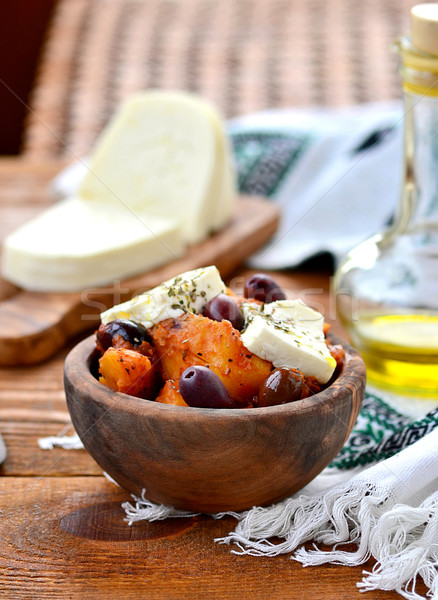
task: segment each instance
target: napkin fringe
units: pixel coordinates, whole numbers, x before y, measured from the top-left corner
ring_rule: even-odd
[[[218,543],[236,544],[240,550],[231,550],[237,554],[249,554],[255,556],[272,556],[292,552],[300,545],[311,540],[325,544],[350,543],[358,543],[358,550],[354,553],[345,553],[352,564],[367,560],[369,553],[366,538],[363,534],[361,523],[370,521],[370,504],[382,505],[386,499],[383,490],[379,492],[373,484],[365,483],[360,487],[349,482],[343,486],[338,486],[318,496],[301,496],[289,499],[269,508],[255,507],[243,514],[234,532],[223,538],[217,538]],[[318,549],[316,551],[318,558],[314,558],[315,562],[326,562]],[[283,542],[273,542],[268,538],[284,538]]]
[[[378,589],[395,590],[409,600],[424,598],[415,592],[418,575],[422,578],[429,589],[428,596],[438,600],[438,492],[433,494],[417,507],[400,504],[390,506],[393,502],[387,490],[368,482],[356,481],[332,489],[320,496],[302,496],[290,499],[268,509],[257,507],[243,514],[234,532],[223,538],[218,538],[216,542],[236,545],[239,549],[231,551],[236,554],[247,554],[255,556],[274,556],[286,553],[293,553],[291,558],[308,567],[328,563],[352,566],[362,564],[372,556],[378,561],[371,572],[364,571],[364,579],[356,585],[363,591]],[[314,544],[312,548],[298,547],[311,540],[326,545],[334,545],[330,551],[323,551]],[[350,551],[339,548],[340,544],[356,545],[356,550]],[[274,543],[268,539],[274,537],[284,538],[284,542]]]
[[[145,497],[146,491],[144,488],[140,497],[133,495],[132,496],[135,502],[134,505],[129,502],[124,502],[121,507],[125,510],[126,516],[125,520],[130,526],[135,522],[143,520],[151,521],[162,520],[169,518],[188,517],[195,516],[199,513],[176,509],[170,506],[153,503]]]
[[[364,571],[364,579],[356,585],[362,590],[367,591],[376,589],[395,590],[408,600],[416,600],[422,598],[415,591],[418,575],[422,578],[429,590],[428,596],[438,600],[438,492],[435,492],[418,507],[414,508],[406,505],[397,505],[381,517],[371,535],[370,544],[371,553],[378,561],[371,572]],[[401,579],[406,580],[401,586]]]

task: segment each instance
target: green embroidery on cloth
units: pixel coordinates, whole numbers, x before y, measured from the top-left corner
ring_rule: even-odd
[[[351,469],[387,459],[416,441],[438,426],[438,409],[434,409],[423,418],[413,421],[408,417],[404,416],[373,394],[366,393],[361,411],[355,426],[344,447],[338,455],[329,466],[341,469]]]
[[[315,137],[306,133],[289,135],[284,133],[252,132],[246,133],[237,133],[231,135],[238,176],[238,185],[241,193],[261,195],[268,197],[274,196],[287,174],[291,171]]]

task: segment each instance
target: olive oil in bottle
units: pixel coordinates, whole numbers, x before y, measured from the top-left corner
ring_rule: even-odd
[[[338,313],[352,340],[366,361],[369,383],[399,394],[438,398],[438,2],[414,6],[411,11],[412,34],[396,41],[394,47],[400,56],[404,98],[404,175],[397,214],[393,225],[386,231],[370,238],[352,250],[336,271],[334,283]]]
[[[360,351],[367,365],[368,375],[369,380],[379,387],[394,389],[415,395],[434,395],[438,388],[438,316],[428,315],[403,314],[372,316],[368,318],[363,315],[352,333],[353,342]]]

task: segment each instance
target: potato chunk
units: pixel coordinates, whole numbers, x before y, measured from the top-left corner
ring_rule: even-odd
[[[174,405],[181,406],[188,406],[184,399],[179,391],[177,383],[168,379],[164,385],[162,389],[156,399],[156,401],[161,403]]]
[[[208,366],[220,377],[232,398],[237,402],[244,405],[250,405],[253,398],[273,368],[271,363],[256,356],[247,350],[241,341],[239,332],[227,321],[214,321],[199,315],[185,314],[180,317],[163,321],[149,330],[161,363],[164,379],[178,381],[184,370],[189,366],[198,365]]]
[[[157,383],[157,369],[152,364],[149,358],[138,352],[133,350],[120,347],[119,348],[109,347],[99,360],[99,370],[100,376],[99,381],[114,390],[138,397],[150,399],[154,399],[156,393]]]

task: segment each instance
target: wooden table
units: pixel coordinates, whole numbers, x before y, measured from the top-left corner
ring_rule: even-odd
[[[84,450],[40,450],[37,441],[39,437],[57,434],[70,424],[63,389],[63,362],[69,348],[65,348],[50,360],[35,367],[0,369],[0,429],[8,448],[8,457],[1,470],[0,501],[1,526],[0,543],[0,598],[125,599],[173,600],[198,598],[231,599],[240,598],[263,599],[363,599],[355,584],[361,577],[362,570],[372,568],[372,561],[355,568],[336,566],[304,568],[286,556],[267,558],[233,555],[229,546],[219,545],[213,541],[233,529],[236,522],[231,517],[216,521],[207,516],[170,520],[152,523],[140,522],[130,527],[124,522],[121,502],[129,499],[129,495],[106,480],[98,466]],[[59,164],[27,163],[13,159],[0,161],[0,235],[36,213],[47,200],[46,183],[60,168]],[[327,273],[297,271],[279,274],[277,278],[292,296],[299,295],[323,310],[330,320],[334,315],[328,293],[329,277]],[[401,598],[393,592],[374,592],[364,597],[375,600]],[[236,285],[248,271],[242,269],[229,279]],[[15,292],[12,286],[2,285],[3,298]],[[332,331],[342,333],[336,322]]]

